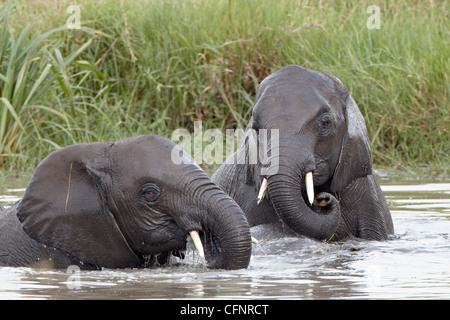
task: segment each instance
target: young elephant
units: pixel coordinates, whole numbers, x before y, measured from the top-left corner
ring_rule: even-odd
[[[236,153],[214,173],[212,179],[239,204],[245,213],[251,227],[264,224],[287,226],[294,233],[314,238],[340,240],[352,236],[367,239],[385,239],[394,232],[391,216],[385,199],[371,169],[370,145],[364,120],[355,102],[345,87],[336,77],[290,64],[268,77],[259,85],[251,119],[246,130],[246,139]],[[279,139],[270,139],[270,147],[266,158],[271,159],[270,170],[264,170],[266,165],[259,158],[252,163],[250,151],[261,145],[264,131]]]
[[[204,252],[208,267],[230,269],[247,268],[251,253],[251,242],[249,225],[242,211],[234,201],[211,181],[207,175],[187,154],[182,155],[193,161],[188,164],[176,164],[171,161],[172,152],[182,152],[173,141],[154,135],[144,135],[125,139],[115,143],[98,143],[73,145],[54,152],[41,162],[37,168],[20,202],[0,213],[0,266],[25,266],[41,263],[57,268],[64,268],[70,265],[77,265],[83,268],[102,268],[146,267],[153,263],[164,265],[171,253],[180,256],[185,249],[188,233],[192,237],[200,255]]]

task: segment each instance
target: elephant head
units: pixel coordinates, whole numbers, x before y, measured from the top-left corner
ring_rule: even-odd
[[[251,118],[247,128],[245,142],[237,153],[253,149],[255,144],[260,145],[263,130],[277,130],[278,137],[277,146],[272,143],[272,158],[275,153],[276,169],[267,174],[263,174],[261,161],[251,164],[246,155],[239,171],[247,185],[254,186],[258,196],[258,202],[265,201],[259,205],[260,211],[264,211],[264,205],[272,205],[279,219],[296,233],[319,239],[327,239],[335,234],[341,216],[340,203],[335,197],[356,179],[371,174],[370,146],[364,120],[354,100],[341,82],[333,76],[291,65],[283,68],[263,80],[258,89]],[[230,186],[221,182],[221,173],[213,175],[213,180],[229,192]],[[257,198],[254,196],[252,205],[256,205]],[[258,224],[249,220],[251,226]],[[249,207],[237,201],[244,208]],[[243,211],[257,211],[257,208]]]
[[[104,267],[115,268],[144,266],[150,257],[165,257],[170,253],[176,254],[185,249],[187,237],[190,233],[201,255],[204,247],[208,267],[234,269],[248,267],[251,251],[251,241],[248,223],[242,211],[234,201],[211,181],[204,171],[195,162],[176,164],[170,160],[176,144],[165,138],[153,135],[145,135],[125,139],[115,143],[98,143],[73,145],[54,152],[41,162],[34,174],[17,209],[17,215],[26,233],[40,243],[62,250],[86,263]]]

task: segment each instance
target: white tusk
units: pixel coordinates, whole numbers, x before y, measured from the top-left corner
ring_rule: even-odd
[[[258,240],[256,238],[252,237],[251,236],[251,241],[252,243],[257,245],[258,244],[259,244]]]
[[[311,205],[312,203],[313,205],[314,197],[314,189],[313,180],[313,176],[312,172],[307,172],[305,178],[306,188],[308,199]]]
[[[197,250],[198,251],[201,258],[204,258],[204,251],[202,243],[200,239],[200,237],[197,231],[194,230],[189,232],[190,235]]]
[[[262,182],[261,187],[259,191],[257,200],[257,204],[260,204],[264,197],[267,191],[268,186],[268,182],[266,178],[264,178]]]

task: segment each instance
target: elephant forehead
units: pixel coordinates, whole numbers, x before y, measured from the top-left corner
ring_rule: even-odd
[[[190,181],[207,175],[195,162],[192,158],[169,139],[159,137],[155,140],[146,138],[140,139],[126,139],[114,146],[111,163],[111,177],[118,191],[128,193],[135,193],[144,183],[153,182],[166,189],[183,189]],[[173,156],[174,152],[178,155],[177,151],[183,151],[182,163],[178,163],[179,158],[176,156],[174,161]]]
[[[123,183],[128,183],[133,184],[142,180],[153,180],[155,181],[163,179],[168,172],[175,174],[182,169],[171,161],[172,149],[177,145],[165,138],[153,136],[142,136],[127,139],[120,141],[115,145],[112,160],[112,167],[115,178],[120,178]]]
[[[263,81],[258,89],[255,106],[253,112],[254,117],[262,124],[266,121],[271,124],[272,127],[294,122],[297,126],[306,123],[312,119],[319,113],[329,111],[339,113],[341,108],[337,108],[343,105],[341,89],[336,82],[325,74],[295,66],[288,66],[270,76]]]
[[[257,102],[253,111],[253,115],[262,122],[266,121],[268,122],[281,121],[281,123],[287,123],[294,122],[299,125],[307,122],[314,118],[318,112],[331,111],[330,105],[326,98],[321,95],[316,89],[309,84],[299,85],[291,84],[284,86],[274,86],[265,91]]]
[[[283,68],[264,79],[257,91],[263,91],[268,88],[273,87],[307,86],[308,85],[319,90],[322,89],[325,91],[332,91],[336,90],[336,85],[343,87],[338,79],[322,72],[311,70],[294,65],[290,65]]]

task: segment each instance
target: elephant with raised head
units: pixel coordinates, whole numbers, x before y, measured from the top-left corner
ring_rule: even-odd
[[[382,240],[394,232],[392,220],[386,201],[371,169],[370,145],[364,119],[355,102],[343,84],[334,76],[293,65],[289,65],[264,79],[258,89],[250,121],[246,129],[245,138],[235,154],[231,157],[213,174],[212,179],[240,205],[247,217],[250,227],[262,225],[285,228],[288,232],[313,238],[339,240],[353,237]],[[257,157],[248,154],[261,144],[261,139],[269,137],[265,155],[261,157],[261,148]],[[271,159],[264,164],[261,159]],[[264,170],[268,165],[272,170]]]
[[[74,264],[87,269],[137,267],[166,264],[171,254],[182,257],[189,233],[201,256],[205,257],[208,267],[230,269],[247,268],[251,253],[251,241],[249,225],[240,207],[210,179],[204,171],[186,153],[182,156],[191,160],[178,165],[171,161],[173,152],[184,152],[173,142],[160,136],[144,135],[125,139],[115,143],[98,143],[73,145],[54,152],[44,159],[36,169],[22,199],[17,204],[0,212],[0,266],[29,266],[44,262],[54,268],[64,268]]]

